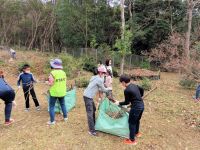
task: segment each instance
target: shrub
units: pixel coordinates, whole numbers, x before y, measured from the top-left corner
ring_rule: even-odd
[[[84,88],[88,86],[89,82],[90,81],[85,78],[81,78],[77,81],[76,82],[76,86],[79,88]]]
[[[145,69],[150,69],[150,62],[148,60],[144,60],[140,65],[140,68]]]
[[[0,60],[0,65],[3,65],[5,62],[2,60]]]
[[[179,86],[180,85],[185,88],[188,89],[194,89],[196,86],[196,82],[194,80],[188,79],[183,79],[179,82]]]
[[[118,77],[119,76],[118,72],[116,68],[113,68],[113,77]]]
[[[151,84],[150,79],[146,78],[143,78],[140,82],[140,86],[145,90],[150,90],[151,88]]]
[[[76,76],[76,73],[80,71],[82,67],[80,66],[82,65],[81,62],[82,64],[81,60],[75,58],[71,56],[66,54],[64,56],[63,54],[58,56],[57,57],[57,58],[61,59],[63,64],[61,65],[63,65],[63,69],[65,72],[67,76],[67,77],[72,78]],[[50,60],[46,62],[46,66],[45,67],[44,72],[48,74],[51,72],[50,63],[49,65]],[[56,57],[52,58],[55,59]]]
[[[94,58],[85,57],[83,60],[83,64],[82,65],[84,70],[88,71],[93,72],[97,65],[96,66],[96,62]]]

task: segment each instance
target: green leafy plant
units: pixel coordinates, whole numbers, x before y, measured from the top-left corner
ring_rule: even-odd
[[[150,79],[149,79],[145,77],[146,78],[143,78],[140,82],[140,86],[145,90],[150,90],[151,88],[151,83]]]
[[[96,62],[94,58],[85,57],[83,60],[83,64],[82,65],[84,70],[88,71],[93,72],[96,67]]]
[[[196,82],[194,80],[188,79],[182,79],[181,81],[180,79],[179,86],[180,84],[183,88],[190,89],[194,89],[196,86]]]
[[[86,78],[79,78],[78,82],[77,80],[76,82],[76,86],[79,88],[84,88],[88,86],[89,82]]]
[[[140,65],[140,68],[146,69],[150,69],[150,62],[148,60],[144,60]]]

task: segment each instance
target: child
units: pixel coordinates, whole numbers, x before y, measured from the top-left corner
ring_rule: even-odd
[[[129,121],[128,119],[130,134],[129,139],[125,140],[124,142],[125,144],[136,145],[137,143],[135,139],[135,137],[140,137],[141,135],[141,133],[139,133],[140,121],[141,118],[144,110],[144,103],[142,97],[144,93],[144,90],[140,87],[136,85],[131,83],[130,81],[130,77],[123,75],[122,75],[119,80],[122,85],[123,86],[127,89],[124,90],[125,101],[123,102],[116,101],[115,104],[118,105],[122,106],[123,105],[127,105],[131,103],[131,109],[129,115]]]
[[[49,125],[54,125],[55,123],[55,112],[54,110],[56,101],[59,100],[60,104],[63,114],[64,121],[66,121],[68,120],[67,115],[67,109],[66,109],[64,97],[65,97],[67,89],[66,80],[66,73],[63,71],[62,62],[60,59],[55,59],[50,62],[51,68],[52,69],[51,73],[49,77],[49,81],[48,82],[50,86],[51,86],[49,91],[50,93],[49,109],[50,121],[46,123]]]
[[[105,66],[107,70],[110,70],[111,74],[112,78],[113,76],[113,72],[111,64],[112,66],[112,60],[111,59],[107,59],[105,63]]]
[[[11,58],[13,59],[16,59],[16,51],[11,48],[10,49]]]
[[[112,98],[112,75],[110,70],[107,70],[105,81],[104,86],[105,84],[106,89],[107,87],[109,91],[108,91],[106,96],[110,96],[108,97]]]
[[[102,66],[98,68],[98,75],[94,76],[90,79],[90,82],[86,89],[85,88],[83,99],[84,99],[87,115],[89,130],[89,134],[93,136],[97,136],[97,134],[95,130],[95,114],[96,108],[93,100],[98,91],[101,90],[103,92],[107,92],[108,90],[108,89],[104,87],[104,78],[106,71],[105,67],[102,67]]]
[[[25,102],[26,107],[25,110],[27,113],[30,109],[29,100],[29,91],[35,104],[36,110],[38,111],[40,110],[40,106],[35,93],[33,83],[36,82],[36,81],[33,76],[33,75],[30,71],[30,66],[27,64],[25,64],[22,69],[24,71],[19,75],[17,83],[19,89],[20,87],[20,83],[22,80],[22,87],[24,92]]]
[[[14,102],[15,94],[15,93],[13,89],[8,85],[4,79],[3,71],[0,71],[0,99],[2,99],[5,103],[5,125],[9,125],[13,123],[14,121],[14,119],[9,118],[11,117],[12,107],[13,104],[17,104]]]

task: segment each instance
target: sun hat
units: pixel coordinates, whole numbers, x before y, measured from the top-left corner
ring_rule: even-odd
[[[105,67],[106,66],[101,66],[99,67],[98,68],[98,72],[106,73],[107,71]]]
[[[62,60],[60,59],[54,59],[50,61],[50,64],[52,68],[57,69],[63,69],[62,62]]]

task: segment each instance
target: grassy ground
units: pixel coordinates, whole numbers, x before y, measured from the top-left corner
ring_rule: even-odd
[[[138,140],[138,145],[133,147],[124,145],[122,142],[122,138],[103,133],[99,133],[99,137],[92,137],[88,135],[87,130],[88,129],[87,124],[85,109],[82,97],[83,89],[78,89],[77,94],[77,103],[76,108],[69,113],[69,122],[63,122],[60,116],[56,116],[58,123],[54,126],[50,127],[46,125],[49,117],[47,110],[47,102],[45,97],[43,94],[48,88],[48,86],[41,84],[36,84],[35,89],[42,108],[41,112],[37,112],[34,107],[32,100],[31,103],[31,112],[24,112],[24,99],[22,90],[17,93],[16,100],[18,104],[17,108],[13,109],[13,113],[12,117],[17,121],[12,125],[6,128],[3,124],[4,116],[3,112],[4,106],[3,101],[0,101],[0,150],[24,150],[22,149],[31,150],[57,150],[61,149],[72,150],[99,150],[106,149],[110,150],[117,149],[126,150],[130,149],[145,150],[162,150],[160,149],[175,150],[181,149],[190,150],[197,150],[200,146],[200,134],[198,124],[200,113],[200,103],[194,103],[191,98],[194,91],[185,90],[178,86],[179,77],[178,74],[166,73],[161,73],[161,80],[153,82],[153,86],[158,86],[157,90],[148,96],[145,100],[145,111],[141,123],[141,132],[143,133],[143,137]],[[123,98],[123,89],[119,84],[117,79],[114,80],[114,94],[117,99],[122,100]],[[7,73],[7,80],[11,85],[15,85],[16,81],[16,75],[10,75],[8,68],[12,66],[12,64],[8,64],[4,67],[10,66],[5,70]],[[37,59],[43,59],[38,54]],[[12,87],[16,89],[16,85]]]

